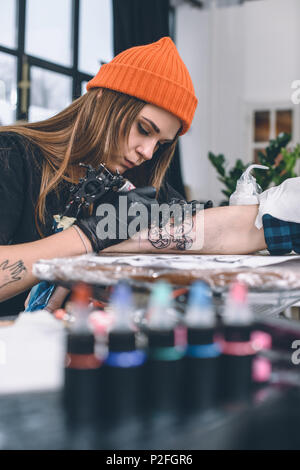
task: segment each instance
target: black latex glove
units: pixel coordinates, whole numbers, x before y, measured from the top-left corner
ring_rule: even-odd
[[[94,251],[98,252],[110,246],[120,243],[129,238],[128,229],[129,224],[135,219],[135,215],[128,215],[129,208],[133,207],[139,203],[145,205],[147,216],[146,224],[150,224],[151,206],[158,203],[155,198],[156,194],[156,189],[152,187],[136,188],[128,192],[116,192],[110,191],[101,198],[101,203],[96,209],[94,215],[86,218],[79,218],[75,223],[85,234],[91,242]],[[114,237],[101,238],[98,236],[99,232],[99,224],[105,218],[107,221],[107,214],[103,215],[99,215],[99,210],[103,204],[110,204],[115,208],[116,218],[116,232]],[[126,208],[119,213],[119,208]],[[120,237],[120,229],[122,233],[122,237]],[[97,224],[98,226],[98,234],[97,231]]]

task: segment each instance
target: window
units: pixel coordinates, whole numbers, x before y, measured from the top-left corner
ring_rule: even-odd
[[[29,122],[46,119],[56,114],[72,102],[72,81],[70,77],[64,76],[54,72],[45,70],[37,67],[31,67],[31,96],[29,110]]]
[[[0,0],[0,124],[9,124],[19,120],[35,121],[46,118],[58,112],[84,93],[86,84],[97,72],[102,62],[110,61],[113,56],[112,0]]]
[[[32,55],[62,65],[71,66],[72,62],[72,53],[71,28],[72,6],[71,0],[27,0],[26,5],[26,23],[25,46],[25,54]]]
[[[79,69],[83,72],[94,75],[97,73],[102,63],[109,62],[113,57],[113,45],[112,41],[104,41],[102,37],[110,37],[113,26],[112,25],[112,4],[111,0],[81,0],[80,4],[79,43]]]
[[[0,16],[0,44],[6,47],[15,48],[17,43],[16,10],[16,0],[0,0],[0,9],[1,13]]]
[[[16,57],[0,52],[0,125],[6,125],[11,123],[15,121],[16,117],[17,89],[16,76],[17,65],[17,61]]]
[[[287,109],[289,110],[284,110],[276,111],[276,135],[280,134],[282,132],[286,133],[291,134],[291,135],[293,139],[292,124],[293,118],[293,114],[291,109]]]
[[[268,106],[268,109],[254,109],[252,113],[252,136],[251,140],[252,158],[255,163],[258,163],[258,152],[264,150],[269,144],[270,139],[275,139],[280,133],[284,132],[291,135],[291,146],[294,139],[294,127],[295,129],[294,120],[293,109],[289,108],[283,104],[275,106],[277,105]]]
[[[259,142],[265,142],[269,140],[270,132],[270,112],[268,111],[256,111],[254,114],[254,140],[256,143]]]

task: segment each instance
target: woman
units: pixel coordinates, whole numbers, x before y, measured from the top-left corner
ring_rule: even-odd
[[[126,175],[137,188],[129,193],[132,200],[136,198],[148,207],[152,204],[153,198],[138,189],[151,185],[159,191],[158,196],[159,201],[167,201],[173,198],[182,198],[171,187],[163,184],[164,177],[174,152],[178,136],[184,134],[190,127],[197,104],[197,100],[190,76],[171,38],[165,37],[152,44],[135,47],[121,53],[109,63],[102,66],[97,74],[87,85],[88,93],[75,101],[67,108],[55,116],[45,121],[17,126],[8,126],[0,128],[0,198],[1,202],[0,217],[0,310],[3,315],[22,311],[27,292],[37,281],[31,273],[32,264],[39,259],[80,255],[102,246],[95,233],[95,219],[83,220],[63,232],[52,234],[53,216],[62,213],[69,197],[70,185],[78,182],[83,173],[79,163],[89,164],[95,167],[104,162],[110,170]]]
[[[202,253],[249,253],[266,248],[263,228],[257,229],[254,224],[258,211],[258,206],[222,207],[199,212],[194,215],[192,230],[187,234],[179,226],[179,239],[175,235],[176,227],[169,226],[157,227],[157,237],[153,239],[153,229],[116,245],[119,239],[102,239],[97,231],[100,216],[96,214],[78,219],[74,225],[58,233],[53,233],[53,217],[63,212],[69,197],[71,184],[77,183],[84,173],[79,163],[89,164],[95,167],[104,162],[111,171],[118,171],[129,179],[138,188],[128,193],[129,208],[131,203],[140,202],[149,210],[157,203],[149,189],[149,184],[156,189],[158,202],[165,202],[183,198],[173,189],[164,183],[164,176],[172,158],[178,137],[188,131],[193,118],[197,103],[191,78],[171,39],[166,37],[152,44],[135,47],[121,53],[109,63],[102,66],[97,74],[87,85],[88,93],[77,100],[59,114],[45,121],[19,126],[7,126],[0,129],[0,305],[0,315],[16,314],[24,309],[24,301],[30,288],[39,281],[31,273],[32,264],[38,260],[79,255],[93,251],[176,251],[186,249]],[[117,209],[120,201],[116,194],[110,201]],[[205,225],[202,219],[205,212]]]

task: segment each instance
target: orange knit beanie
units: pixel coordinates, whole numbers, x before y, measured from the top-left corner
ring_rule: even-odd
[[[87,85],[87,90],[97,87],[109,88],[135,97],[169,111],[181,120],[183,128],[180,135],[186,133],[191,124],[197,104],[197,100],[190,75],[178,52],[174,43],[169,37],[164,37],[156,42],[146,45],[133,47],[120,53],[109,63],[102,65],[98,73]]]

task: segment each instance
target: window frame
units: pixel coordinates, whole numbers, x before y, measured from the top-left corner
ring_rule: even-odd
[[[262,111],[266,111],[270,112],[270,139],[276,139],[276,111],[287,110],[292,110],[292,138],[288,146],[288,148],[294,147],[300,139],[300,114],[299,106],[295,106],[291,101],[273,101],[263,101],[247,103],[246,119],[247,133],[247,141],[246,145],[247,151],[247,161],[253,163],[254,159],[253,155],[255,149],[264,149],[269,143],[269,141],[263,142],[255,142],[254,140],[255,112]],[[296,167],[296,172],[300,173],[300,162],[297,162]]]
[[[94,76],[83,72],[78,69],[79,37],[79,18],[80,0],[72,0],[72,22],[71,26],[72,44],[72,64],[70,67],[61,65],[54,62],[48,61],[38,57],[30,55],[25,53],[26,0],[16,0],[16,12],[17,44],[16,48],[9,48],[0,44],[0,51],[13,56],[17,58],[17,98],[16,121],[28,121],[28,114],[30,103],[30,70],[31,66],[36,66],[46,70],[52,71],[72,78],[72,100],[81,96],[81,82],[88,81]],[[28,66],[28,77],[26,77],[29,82],[29,88],[25,90],[26,96],[26,109],[22,109],[22,89],[19,84],[23,81],[24,66],[27,62]]]

